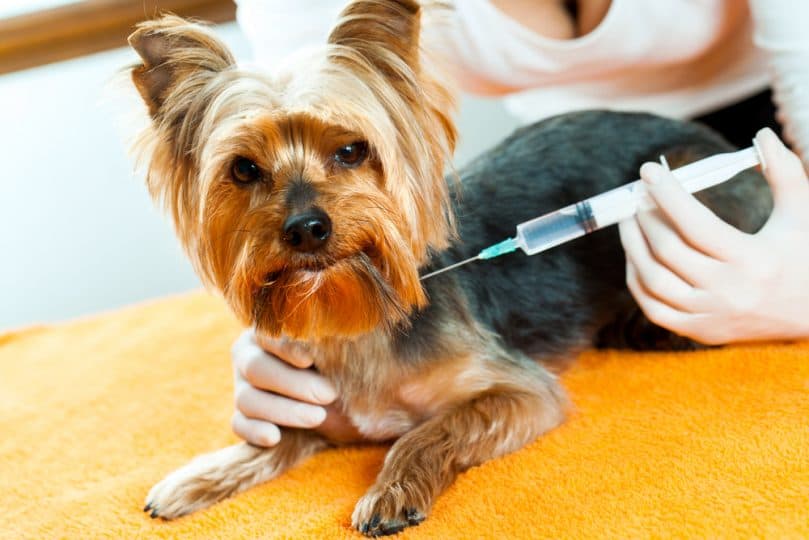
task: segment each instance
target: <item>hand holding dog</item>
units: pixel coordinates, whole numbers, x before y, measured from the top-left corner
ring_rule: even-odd
[[[809,336],[809,254],[805,248],[809,233],[809,181],[800,159],[786,147],[771,130],[767,129],[756,134],[767,166],[764,172],[773,193],[774,209],[765,226],[757,233],[752,235],[741,232],[722,221],[682,188],[673,175],[657,164],[647,163],[641,169],[641,176],[660,210],[639,213],[636,217],[620,224],[620,235],[626,254],[628,287],[647,317],[660,326],[706,344],[771,339],[795,339]]]
[[[234,389],[236,410],[232,419],[232,428],[236,434],[250,443],[260,446],[273,446],[279,442],[281,434],[278,426],[306,428],[315,428],[327,418],[324,406],[335,400],[336,392],[327,380],[311,370],[312,360],[301,351],[294,351],[282,340],[259,339],[253,329],[247,329],[232,346],[232,358],[234,370]]]
[[[259,335],[251,328],[243,332],[232,347],[232,359],[234,370],[235,411],[232,420],[232,429],[239,437],[257,446],[274,446],[280,441],[281,433],[279,427],[316,428],[336,440],[349,440],[353,438],[356,430],[334,404],[337,394],[330,382],[312,369],[313,359],[303,351],[291,345],[286,340],[265,338]]]

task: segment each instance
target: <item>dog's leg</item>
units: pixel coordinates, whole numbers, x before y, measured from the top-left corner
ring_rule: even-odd
[[[185,466],[173,472],[152,488],[147,497],[145,511],[150,511],[152,517],[171,519],[205,508],[232,495],[243,491],[278,476],[304,458],[327,446],[326,441],[315,433],[296,430],[284,430],[279,444],[271,448],[262,448],[243,443],[228,447],[221,450],[199,456]]]
[[[566,399],[554,377],[534,363],[530,368],[514,370],[511,378],[513,382],[498,384],[471,400],[455,406],[431,418],[399,439],[390,450],[375,483],[356,506],[352,518],[353,526],[369,537],[395,533],[410,525],[415,525],[424,520],[436,497],[453,482],[457,474],[472,466],[519,449],[545,432],[559,425],[563,419]]]

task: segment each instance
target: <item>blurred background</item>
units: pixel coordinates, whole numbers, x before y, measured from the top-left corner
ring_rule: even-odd
[[[235,6],[228,0],[0,0],[0,330],[73,318],[200,287],[173,234],[170,223],[153,205],[127,151],[126,119],[140,105],[109,84],[121,69],[137,60],[124,41],[134,23],[165,11],[217,22],[216,31],[239,59],[250,59],[250,47],[234,22]],[[462,139],[454,163],[458,167],[508,134],[517,125],[498,101],[463,96],[459,125]]]

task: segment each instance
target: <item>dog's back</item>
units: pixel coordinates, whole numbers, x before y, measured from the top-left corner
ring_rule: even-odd
[[[473,256],[482,248],[514,235],[517,224],[636,179],[641,164],[665,155],[673,167],[710,155],[734,150],[721,137],[703,126],[644,114],[591,111],[555,117],[521,129],[462,170],[456,205],[460,235],[453,247],[434,259],[432,268]],[[672,336],[643,319],[625,286],[625,262],[616,227],[611,227],[529,258],[520,251],[491,261],[478,262],[427,281],[428,290],[437,290],[453,279],[462,288],[474,314],[510,346],[547,359],[569,356],[571,352],[590,345],[666,348],[689,346],[687,341]],[[700,194],[699,198],[724,220],[746,232],[754,232],[763,225],[773,205],[767,184],[758,172],[750,170],[731,181]]]

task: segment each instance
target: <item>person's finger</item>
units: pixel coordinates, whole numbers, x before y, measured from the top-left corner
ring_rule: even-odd
[[[788,149],[771,129],[766,128],[759,131],[755,137],[763,156],[766,166],[763,171],[772,191],[776,210],[782,210],[806,212],[807,204],[809,200],[809,180],[800,158]]]
[[[641,309],[648,319],[657,325],[676,333],[685,334],[690,326],[689,323],[690,319],[693,315],[679,311],[659,300],[647,292],[639,281],[637,271],[631,262],[627,261],[626,272],[627,286]]]
[[[231,357],[234,370],[234,376],[236,381],[243,380],[242,374],[245,365],[253,356],[258,355],[262,350],[258,346],[255,340],[255,335],[252,329],[248,329],[241,333],[231,346]]]
[[[310,368],[313,364],[313,358],[301,345],[283,338],[269,338],[260,334],[255,334],[256,341],[261,348],[283,360],[285,362],[297,368]]]
[[[325,405],[335,400],[337,396],[336,390],[325,377],[312,370],[300,369],[290,366],[281,360],[267,353],[257,345],[245,347],[241,352],[243,358],[238,364],[240,374],[249,384],[259,389],[275,392],[291,398],[312,403]]]
[[[257,446],[268,447],[274,446],[280,442],[281,434],[280,429],[275,425],[271,423],[246,417],[241,412],[236,411],[232,417],[231,422],[231,426],[234,433],[239,437],[248,442]]]
[[[681,311],[692,312],[697,312],[704,308],[705,293],[693,287],[656,260],[653,256],[636,219],[630,219],[620,224],[619,231],[626,255],[628,266],[634,273],[634,277],[643,287],[643,291],[654,297],[659,301]]]
[[[723,263],[706,255],[685,242],[679,234],[660,212],[660,210],[639,212],[635,218],[653,258],[665,266],[685,282],[693,287],[702,288],[709,284],[712,278]]]
[[[238,357],[238,352],[245,347],[252,345],[257,345],[254,329],[248,328],[242,332],[234,342],[231,347],[231,353],[234,359]]]
[[[650,196],[683,238],[692,246],[710,256],[723,260],[727,260],[742,250],[745,235],[719,218],[689,193],[682,186],[672,173],[657,163],[645,163],[641,168],[641,175]]]
[[[326,419],[326,410],[322,407],[294,400],[275,394],[259,390],[243,383],[236,391],[236,409],[248,418],[270,422],[282,426],[302,428],[313,428],[321,424]]]

